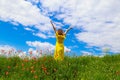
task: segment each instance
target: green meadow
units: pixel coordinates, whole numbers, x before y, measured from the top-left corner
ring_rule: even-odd
[[[52,56],[44,56],[37,59],[35,58],[31,59],[25,58],[26,59],[21,59],[18,57],[14,57],[8,58],[4,57],[0,57],[0,80],[120,80],[120,55],[107,55],[103,57],[89,56],[77,56],[71,57],[65,56],[65,59],[62,61],[55,61]]]

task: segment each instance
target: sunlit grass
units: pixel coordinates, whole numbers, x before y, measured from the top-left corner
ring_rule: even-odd
[[[63,61],[55,61],[53,58],[53,56],[44,56],[37,59],[35,58],[31,59],[25,58],[26,59],[21,59],[18,57],[14,57],[8,58],[4,57],[0,57],[0,80],[119,80],[120,78],[120,55],[113,55],[111,56],[107,55],[103,57],[87,56],[73,57],[69,57],[67,55]]]

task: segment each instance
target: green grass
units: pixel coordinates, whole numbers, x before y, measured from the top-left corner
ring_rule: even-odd
[[[111,56],[107,55],[103,57],[86,56],[76,57],[65,57],[64,61],[55,61],[52,56],[45,56],[38,59],[34,59],[28,60],[27,58],[23,60],[17,57],[8,58],[2,57],[0,57],[0,80],[120,80],[120,55],[113,55]]]

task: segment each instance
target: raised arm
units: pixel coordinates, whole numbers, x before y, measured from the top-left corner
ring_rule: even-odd
[[[51,20],[50,22],[52,25],[55,33],[56,33],[56,29]]]
[[[65,32],[65,36],[67,34],[70,29],[72,29],[72,27],[69,27]]]

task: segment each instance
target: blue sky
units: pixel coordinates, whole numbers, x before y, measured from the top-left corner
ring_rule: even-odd
[[[50,0],[52,1],[47,0],[41,1],[43,0],[13,0],[9,1],[5,0],[1,0],[0,7],[0,49],[3,49],[6,45],[17,50],[22,50],[27,52],[31,50],[35,50],[48,49],[48,48],[53,51],[54,50],[55,42],[55,38],[53,29],[50,23],[50,20],[52,20],[57,29],[61,28],[65,31],[70,25],[74,28],[70,31],[69,31],[64,42],[65,46],[65,51],[67,50],[73,52],[71,53],[76,53],[76,55],[104,55],[104,51],[109,49],[110,53],[119,53],[120,51],[120,36],[119,38],[120,32],[119,33],[120,27],[120,18],[119,20],[120,14],[120,9],[117,7],[120,7],[120,3],[119,0],[100,0],[99,2],[95,0],[90,0],[92,1],[86,0],[68,0],[70,1],[62,0]]]

